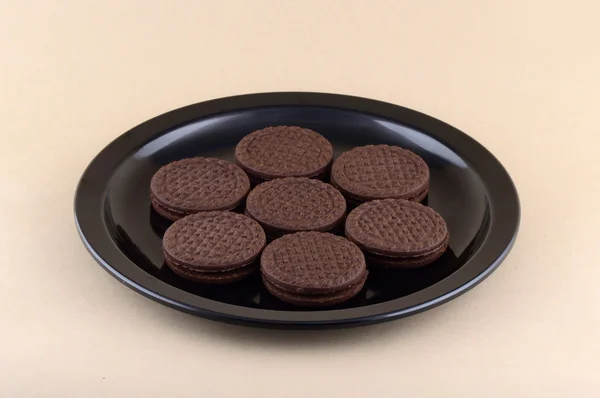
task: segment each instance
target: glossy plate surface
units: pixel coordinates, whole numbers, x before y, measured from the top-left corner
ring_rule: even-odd
[[[100,265],[126,285],[160,303],[210,319],[259,326],[291,328],[308,328],[349,326],[379,322],[412,314],[436,306],[468,290],[489,275],[507,255],[516,237],[520,213],[517,192],[506,170],[486,149],[464,133],[432,117],[395,105],[362,98],[320,93],[265,93],[231,97],[199,103],[172,111],[145,122],[122,135],[105,148],[90,164],[81,178],[75,197],[75,220],[84,244]],[[332,141],[336,155],[355,146],[384,143],[409,148],[425,159],[431,170],[430,190],[426,203],[445,217],[450,233],[450,248],[442,258],[426,268],[408,271],[371,271],[365,287],[356,298],[333,308],[314,310],[298,309],[280,302],[263,288],[258,275],[233,285],[212,287],[192,284],[175,276],[164,264],[161,252],[161,236],[167,224],[152,211],[149,200],[149,184],[154,171],[170,161],[193,156],[213,156],[233,161],[234,146],[243,136],[257,129],[274,125],[296,125],[313,129]]]

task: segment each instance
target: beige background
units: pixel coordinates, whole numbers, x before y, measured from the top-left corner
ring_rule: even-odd
[[[34,1],[0,1],[0,182],[2,273],[0,279],[0,397],[8,397],[426,397],[600,397],[600,318],[599,206],[600,32],[597,23],[600,7],[595,0],[433,1]],[[476,289],[446,305],[405,320],[360,329],[315,333],[264,331],[211,323],[161,306],[124,287],[96,265],[80,243],[73,223],[72,202],[77,179],[93,156],[121,133],[152,116],[190,103],[233,94],[278,90],[324,91],[364,96],[401,104],[434,115],[466,131],[491,150],[507,167],[519,189],[523,210],[521,232],[513,252],[499,270]]]

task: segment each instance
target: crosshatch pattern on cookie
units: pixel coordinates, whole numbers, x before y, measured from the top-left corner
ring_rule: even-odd
[[[266,242],[266,238],[264,232],[258,223],[246,216],[233,212],[213,212],[199,213],[188,216],[172,225],[165,233],[163,240],[163,247],[166,254],[178,262],[201,267],[227,268],[233,265],[247,263],[259,255]]]
[[[235,152],[238,163],[249,170],[268,175],[281,177],[290,176],[310,176],[310,174],[323,171],[331,161],[333,156],[333,149],[330,143],[319,134],[311,130],[293,126],[269,127],[253,132],[242,139],[237,146]]]
[[[395,197],[407,199],[418,196],[427,188],[429,181],[429,169],[426,163],[419,156],[408,150],[396,146],[382,145],[367,145],[343,153],[334,163],[332,169],[332,179],[339,188],[359,198],[382,198]]]
[[[447,240],[448,234],[447,226],[441,215],[431,208],[417,203],[399,199],[385,199],[366,203],[353,210],[349,215],[346,221],[346,234],[348,238],[364,249],[377,253],[394,255],[401,254],[423,254],[439,248]]]
[[[295,234],[287,235],[273,242],[265,248],[261,260],[261,271],[264,277],[272,283],[283,288],[301,292],[330,292],[347,288],[357,283],[366,272],[366,267],[363,253],[356,245],[344,238],[329,233],[313,232],[300,232]]]
[[[273,228],[300,230],[316,230],[320,228],[331,227],[344,216],[346,209],[345,199],[340,192],[330,185],[317,180],[305,178],[283,178],[264,183],[255,188],[249,195],[246,202],[247,213],[261,223]]]
[[[205,211],[210,210],[228,210],[236,207],[250,190],[250,182],[244,171],[237,166],[224,160],[213,158],[190,158],[170,163],[159,169],[152,179],[151,184],[151,192],[154,198],[161,204],[171,210]]]

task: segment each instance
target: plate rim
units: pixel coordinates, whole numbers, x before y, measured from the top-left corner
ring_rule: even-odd
[[[266,92],[225,97],[196,103],[166,112],[136,126],[119,136],[101,150],[92,160],[83,172],[75,191],[74,208],[76,228],[85,247],[95,260],[116,279],[148,298],[176,309],[213,320],[255,326],[289,328],[308,328],[341,327],[371,324],[415,314],[442,304],[471,289],[492,273],[508,255],[517,237],[520,221],[520,204],[517,189],[506,169],[492,153],[470,136],[445,122],[420,112],[398,105],[366,98],[340,94],[309,92]],[[280,311],[238,306],[201,297],[181,290],[145,272],[124,254],[109,236],[103,212],[107,186],[111,174],[121,161],[140,145],[177,127],[215,114],[270,106],[320,106],[354,111],[376,115],[418,130],[457,151],[468,152],[472,167],[482,161],[486,164],[484,169],[475,167],[487,191],[491,212],[489,230],[478,251],[461,268],[442,280],[426,288],[406,296],[380,303],[355,308],[312,311]],[[485,181],[495,181],[489,186]],[[106,163],[111,165],[108,173]],[[369,314],[363,314],[369,308]]]

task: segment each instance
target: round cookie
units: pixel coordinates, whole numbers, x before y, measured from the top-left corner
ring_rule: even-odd
[[[166,231],[163,238],[163,252],[166,264],[175,273],[184,278],[195,282],[210,283],[226,283],[238,280],[248,275],[257,268],[255,261],[260,254],[266,243],[266,236],[258,223],[246,216],[230,212],[220,211],[212,211],[189,215],[173,223]]]
[[[319,232],[301,232],[293,234],[286,235],[269,244],[265,249],[261,257],[260,267],[265,287],[275,296],[289,303],[299,305],[326,305],[343,302],[358,294],[365,282],[367,273],[364,255],[356,245],[344,238],[332,234]]]
[[[342,223],[346,210],[346,203],[342,194],[330,185],[315,179],[290,177],[269,181],[261,184],[252,190],[246,199],[246,214],[259,222],[269,237],[276,237],[288,233],[303,231],[329,231]]]
[[[187,215],[199,212],[219,210],[231,210],[241,204],[250,189],[250,182],[247,175],[237,166],[224,160],[213,158],[195,157],[172,162],[160,168],[153,176],[150,185],[151,203],[156,212],[167,219],[175,221]]]
[[[431,263],[441,256],[447,248],[449,240],[449,235],[446,223],[440,215],[433,209],[415,202],[399,199],[386,199],[368,202],[363,204],[351,211],[347,218],[345,226],[345,233],[348,239],[355,243],[366,252],[370,264],[392,267],[405,268],[423,266]]]
[[[397,198],[420,202],[425,198],[428,192],[430,175],[428,166],[423,159],[411,151],[397,146],[381,145],[369,145],[355,148],[342,154],[333,164],[331,172],[331,182],[350,200],[355,203],[378,199]]]
[[[318,178],[326,173],[333,159],[333,149],[329,141],[319,134],[311,130],[295,126],[269,127],[255,131],[243,138],[236,147],[235,154],[237,164],[257,182],[287,177],[303,177]]]

